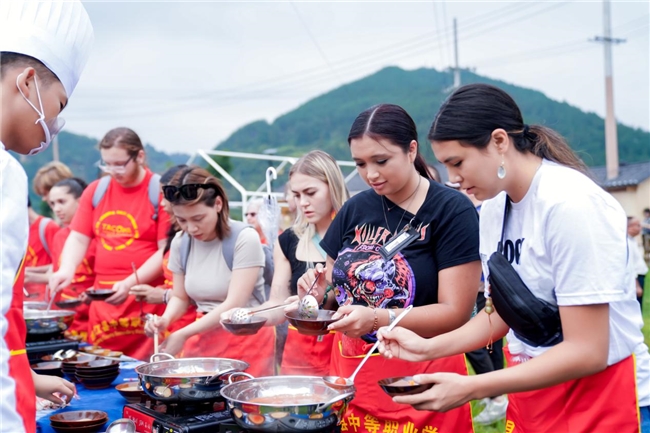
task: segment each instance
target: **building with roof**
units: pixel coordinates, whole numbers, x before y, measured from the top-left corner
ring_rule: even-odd
[[[612,178],[608,179],[606,166],[594,167],[590,168],[593,179],[604,189],[614,196],[621,204],[628,216],[635,216],[641,218],[643,209],[650,207],[650,161],[634,163],[629,164],[623,163],[619,163],[617,176]]]

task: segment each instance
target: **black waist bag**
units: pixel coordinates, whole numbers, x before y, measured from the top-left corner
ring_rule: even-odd
[[[552,346],[561,342],[563,338],[559,310],[557,306],[538,298],[531,292],[515,270],[501,252],[501,251],[494,252],[488,261],[490,292],[494,307],[498,314],[513,331],[519,339],[532,346]],[[501,245],[503,245],[506,222],[510,205],[510,200],[507,196],[502,232]]]

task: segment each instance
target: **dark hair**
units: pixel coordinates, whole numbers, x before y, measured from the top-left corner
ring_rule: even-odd
[[[561,135],[549,128],[539,125],[525,125],[521,112],[513,98],[504,91],[494,86],[485,84],[469,84],[459,88],[443,103],[434,120],[428,135],[429,141],[444,141],[457,140],[463,145],[484,149],[489,144],[492,132],[501,127],[513,140],[516,150],[523,153],[528,152],[538,156],[575,169],[587,175],[587,169],[582,160],[578,158]]]
[[[646,208],[642,211],[645,213],[650,213],[650,208]]]
[[[124,127],[119,127],[111,130],[105,134],[105,135],[99,143],[99,149],[109,149],[113,147],[118,147],[126,150],[130,157],[136,157],[140,151],[144,151],[144,147],[139,136],[131,129]]]
[[[407,154],[409,150],[410,144],[413,140],[418,141],[417,129],[415,123],[411,117],[402,107],[392,104],[380,104],[369,108],[359,114],[352,124],[348,137],[348,145],[354,139],[360,138],[364,136],[368,136],[374,139],[386,139],[398,146]],[[414,164],[416,169],[420,175],[428,179],[432,178],[431,177],[426,164],[419,151],[419,144]]]
[[[200,189],[196,200],[188,201],[181,197],[177,200],[169,203],[173,206],[180,205],[192,205],[203,202],[206,206],[213,207],[217,198],[221,197],[223,203],[221,211],[218,216],[216,228],[217,237],[222,240],[230,234],[229,221],[229,208],[228,199],[225,191],[218,179],[202,168],[194,166],[177,172],[169,183],[169,185],[174,185],[179,187],[186,184],[209,184],[214,185],[216,189]]]
[[[0,52],[0,78],[3,78],[9,69],[14,68],[21,68],[31,67],[35,70],[38,77],[39,86],[48,86],[56,81],[60,81],[56,75],[40,61],[33,57],[19,53],[9,52]]]
[[[161,175],[159,183],[162,185],[166,185],[170,183],[176,173],[181,170],[184,169],[188,168],[188,165],[184,164],[179,164],[181,165],[176,165],[169,168]]]
[[[68,178],[60,181],[56,183],[53,187],[68,187],[68,193],[73,195],[77,199],[81,196],[83,192],[87,185],[85,181],[79,178],[74,177],[72,178]]]
[[[31,201],[31,197],[30,199],[29,195],[27,196],[28,200],[28,208],[31,208],[32,206]]]

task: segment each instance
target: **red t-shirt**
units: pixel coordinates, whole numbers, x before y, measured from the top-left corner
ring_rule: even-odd
[[[27,251],[26,255],[25,264],[26,267],[30,267],[47,265],[53,262],[42,243],[39,231],[41,222],[44,218],[43,216],[39,216],[30,226]],[[50,220],[45,227],[44,236],[51,253],[54,237],[61,227],[54,221]]]
[[[94,266],[96,249],[95,240],[92,239],[83,261],[78,267],[73,278],[71,286],[83,288],[88,288],[93,286],[95,275],[93,270]],[[54,272],[58,270],[60,266],[61,254],[67,238],[71,231],[69,227],[62,227],[56,234],[51,248],[53,267]]]
[[[158,250],[158,241],[166,239],[166,233],[169,227],[169,218],[161,204],[162,194],[159,195],[158,219],[153,220],[154,208],[149,199],[148,186],[153,173],[147,169],[143,181],[135,187],[125,188],[112,179],[101,201],[93,208],[92,199],[99,181],[92,182],[83,192],[77,212],[70,225],[70,229],[96,240],[95,249],[95,262],[96,286],[105,286],[121,280],[132,273],[132,261],[139,268],[148,258]]]

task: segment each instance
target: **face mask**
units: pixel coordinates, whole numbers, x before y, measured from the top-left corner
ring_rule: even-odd
[[[45,115],[38,85],[36,79],[36,75],[34,78],[35,87],[39,103],[40,110],[35,106],[32,103],[24,94],[21,89],[18,82],[22,74],[20,74],[16,81],[17,87],[20,93],[27,102],[37,113],[40,117],[34,122],[40,124],[43,129],[45,137],[45,141],[40,143],[40,146],[31,150],[28,155],[34,155],[47,149],[54,137],[63,127],[65,123],[64,119],[57,117],[49,121],[45,121]]]

